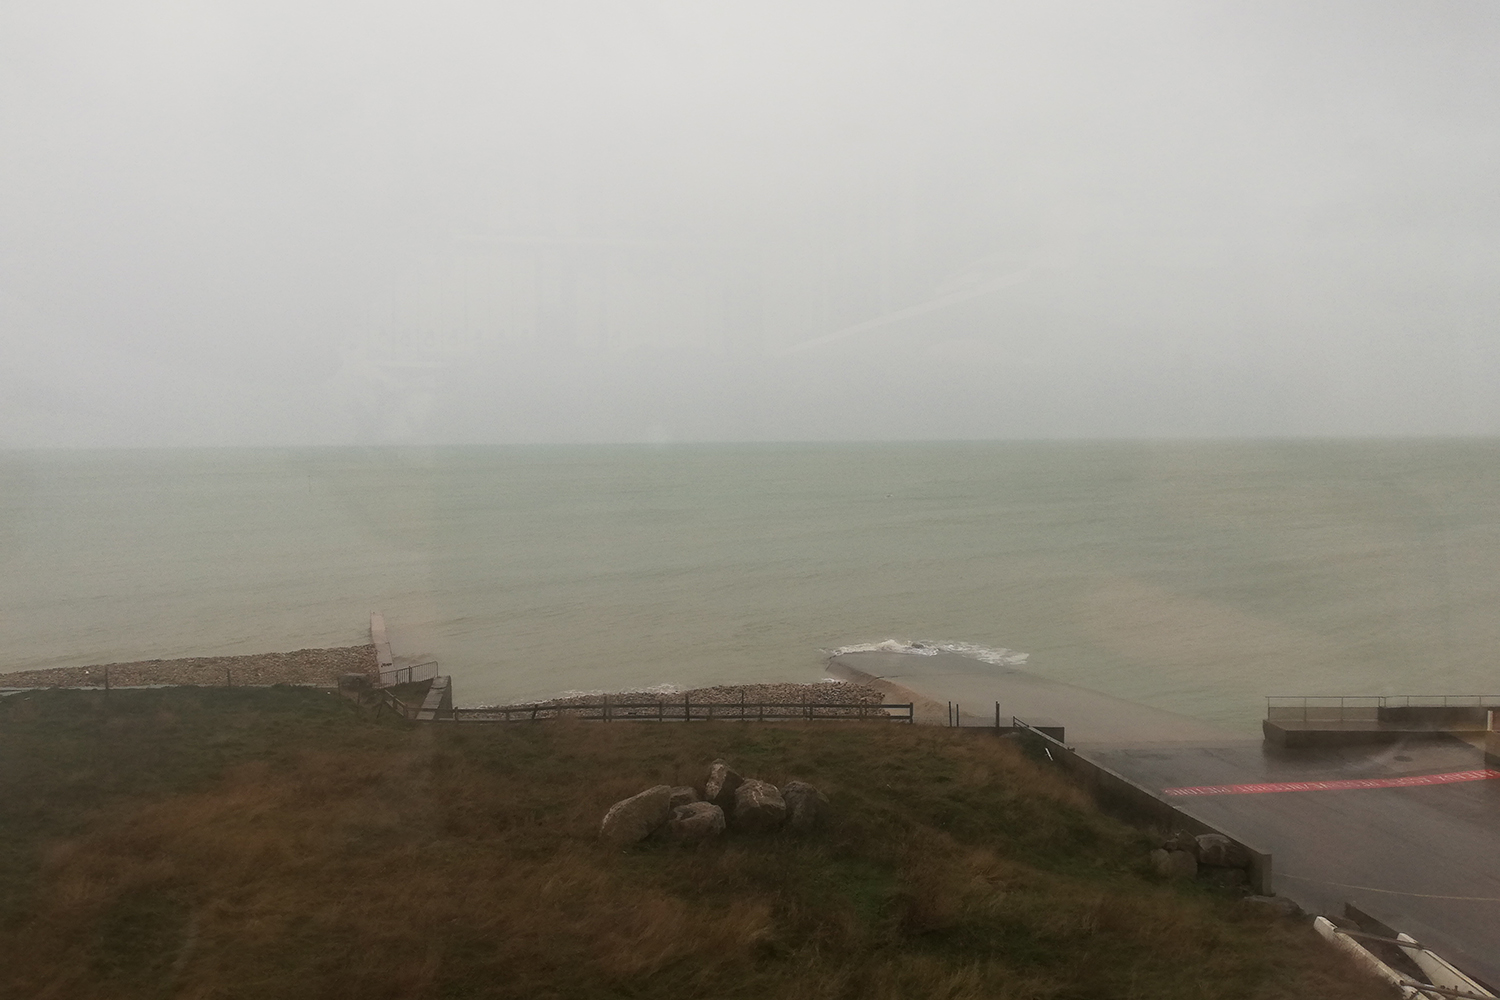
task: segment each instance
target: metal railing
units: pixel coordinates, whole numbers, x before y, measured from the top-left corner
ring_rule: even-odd
[[[1384,697],[1382,707],[1457,707],[1500,708],[1500,695],[1399,695]]]
[[[381,709],[387,709],[404,719],[409,721],[417,719],[420,707],[410,705],[398,698],[390,690],[379,690],[378,694],[379,698],[375,709],[377,717]]]
[[[388,668],[380,670],[379,687],[388,687],[434,679],[438,674],[438,661],[428,661],[422,663],[396,668]]]
[[[1271,721],[1377,721],[1383,708],[1500,708],[1500,695],[1388,695],[1384,696],[1267,696],[1267,719]]]
[[[1013,730],[1029,738],[1036,738],[1041,740],[1044,747],[1049,746],[1058,748],[1062,750],[1071,752],[1073,748],[1062,741],[1034,726],[1029,724],[1018,718],[1013,716],[1011,721]],[[1051,753],[1047,755],[1051,760]]]

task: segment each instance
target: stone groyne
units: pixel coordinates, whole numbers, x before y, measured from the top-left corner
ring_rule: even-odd
[[[364,674],[374,679],[377,674],[375,645],[369,644],[359,646],[304,649],[287,652],[140,661],[22,671],[0,674],[0,688],[96,688],[111,687],[131,687],[169,685],[212,686],[258,686],[285,684],[337,687],[342,674]]]

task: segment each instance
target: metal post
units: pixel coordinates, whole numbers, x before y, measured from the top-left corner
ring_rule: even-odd
[[[664,699],[659,698],[658,705],[658,721],[663,721],[664,703]]]
[[[688,694],[684,692],[684,722],[691,722],[690,707],[690,698]]]
[[[603,711],[602,713],[603,721],[610,721],[610,711],[609,698],[608,694],[605,694],[603,700]]]
[[[995,704],[995,727],[998,731],[1000,728],[1000,710],[998,701]]]

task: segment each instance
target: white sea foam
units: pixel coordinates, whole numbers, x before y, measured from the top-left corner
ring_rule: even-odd
[[[927,641],[888,639],[880,642],[848,645],[827,652],[829,656],[863,652],[888,652],[912,655],[932,656],[941,653],[951,653],[998,666],[1017,667],[1026,664],[1030,654],[1003,648],[994,648],[962,641]]]
[[[671,683],[662,683],[657,685],[642,687],[630,687],[626,693],[635,694],[646,694],[662,696],[678,694],[682,690],[678,685]],[[619,692],[601,689],[577,690],[573,689],[556,694],[545,700],[562,699],[578,697],[595,697]]]

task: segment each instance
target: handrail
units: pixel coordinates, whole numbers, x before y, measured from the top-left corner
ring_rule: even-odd
[[[390,690],[379,690],[380,701],[376,704],[376,713],[382,707],[387,707],[407,721],[415,720],[421,709],[409,705],[397,697]]]
[[[380,671],[378,687],[387,687],[433,679],[438,675],[438,661],[426,661],[421,663],[400,667],[387,668]],[[416,676],[420,670],[422,676]]]
[[[1322,719],[1348,720],[1351,712],[1362,713],[1365,721],[1385,709],[1406,708],[1500,708],[1500,694],[1492,695],[1463,694],[1459,695],[1272,696],[1266,696],[1267,719],[1311,721],[1310,713],[1315,713]]]
[[[1072,747],[1012,715],[1012,725],[1014,729],[1023,730],[1055,746],[1067,751],[1073,751]]]

